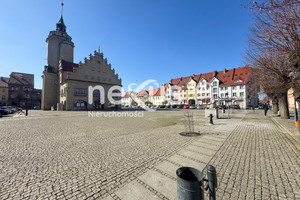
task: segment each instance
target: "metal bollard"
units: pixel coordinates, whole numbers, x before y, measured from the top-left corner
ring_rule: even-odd
[[[178,200],[204,200],[203,178],[203,176],[202,172],[196,169],[189,167],[182,167],[176,170],[177,180],[177,190]]]
[[[210,119],[209,124],[212,125],[213,125],[213,114],[211,114],[209,115]]]
[[[211,166],[213,165],[208,165],[207,170],[208,190],[209,188],[209,200],[215,200],[216,198],[216,193],[215,188],[217,188],[217,176],[215,167]]]

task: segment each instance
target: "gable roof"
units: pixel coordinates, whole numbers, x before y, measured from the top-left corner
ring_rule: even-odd
[[[28,86],[33,87],[34,85],[34,76],[33,74],[29,74],[16,72],[12,72],[9,79],[8,84],[17,85]]]
[[[0,87],[3,87],[7,88],[8,86],[9,78],[7,77],[0,77]]]

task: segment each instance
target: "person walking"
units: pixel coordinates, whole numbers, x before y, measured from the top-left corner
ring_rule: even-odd
[[[268,105],[265,105],[264,108],[264,115],[266,116],[269,109]]]

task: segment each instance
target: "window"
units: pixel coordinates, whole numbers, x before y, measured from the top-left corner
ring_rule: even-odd
[[[93,95],[94,96],[100,96],[100,91],[98,90],[94,90]]]
[[[234,92],[232,96],[235,97],[236,97],[236,93]]]
[[[237,76],[237,74],[234,75]]]
[[[205,90],[205,87],[202,87],[202,90]]]
[[[97,80],[100,81],[101,80],[100,77],[97,77]]]
[[[183,96],[186,97],[186,95]]]
[[[202,93],[202,96],[205,96],[205,93]]]
[[[217,86],[217,81],[214,81],[213,84],[213,86]]]
[[[2,92],[5,92],[7,90],[3,89],[2,88]]]
[[[206,87],[207,91],[210,87],[208,86]]]
[[[92,67],[91,70],[94,71],[95,71],[95,67]]]
[[[200,94],[196,95],[199,96],[200,96]]]
[[[14,87],[11,87],[11,90],[14,91]]]
[[[217,99],[217,94],[214,94],[213,98],[214,96],[214,99]]]
[[[188,96],[193,97],[193,95],[191,94]]]
[[[104,68],[103,73],[106,73],[106,70]]]
[[[17,92],[19,89],[19,87],[14,88],[16,89]]]
[[[232,86],[232,90],[236,90],[236,86]]]
[[[240,73],[240,75],[243,75],[243,73]]]
[[[228,87],[227,86],[223,89],[228,90]]]
[[[240,85],[240,89],[244,89],[244,85]]]
[[[240,92],[240,96],[243,97],[244,96],[244,92]]]
[[[88,75],[85,75],[84,78],[87,79],[88,79]]]
[[[213,93],[217,93],[217,88],[213,88]]]
[[[104,76],[103,81],[106,81],[106,78]]]
[[[207,93],[206,96],[210,96],[210,93]]]
[[[98,68],[97,71],[100,72],[100,68]]]
[[[220,87],[221,92],[224,88],[222,87]]]
[[[91,76],[91,79],[94,80],[94,76]]]
[[[205,85],[205,82],[204,81],[200,84]]]
[[[5,95],[2,95],[2,100],[5,100]]]
[[[76,88],[75,91],[75,96],[85,96],[86,94],[86,89],[82,88]]]

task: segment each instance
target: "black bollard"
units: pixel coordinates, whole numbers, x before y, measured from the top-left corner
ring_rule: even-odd
[[[211,166],[213,165],[208,165],[207,170],[208,190],[209,188],[209,200],[214,200],[216,199],[216,195],[215,188],[217,188],[217,176],[215,167]]]
[[[182,167],[176,170],[177,180],[177,188],[178,200],[204,200],[203,180],[203,176],[202,172],[196,169],[189,167]]]
[[[212,125],[213,125],[213,114],[211,114],[209,115],[210,119],[209,124]]]

